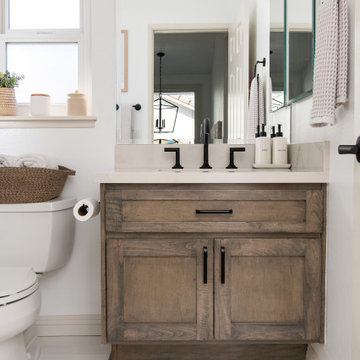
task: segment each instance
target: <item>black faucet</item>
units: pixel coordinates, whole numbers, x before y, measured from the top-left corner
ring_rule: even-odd
[[[233,148],[231,146],[230,151],[230,160],[229,165],[225,168],[228,169],[237,169],[237,166],[235,166],[234,161],[234,152],[245,152],[246,150],[246,148],[245,147],[241,147]]]
[[[208,160],[209,155],[208,152],[209,133],[205,132],[204,135],[204,144],[203,161],[203,165],[199,168],[202,169],[211,169],[213,168],[209,165]]]
[[[175,165],[171,168],[174,169],[183,169],[183,168],[180,163],[180,148],[176,147],[171,147],[173,148],[164,148],[164,152],[175,152]]]

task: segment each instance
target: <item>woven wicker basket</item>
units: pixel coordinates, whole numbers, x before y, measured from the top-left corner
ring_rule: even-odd
[[[13,88],[0,88],[0,116],[15,116],[17,112],[16,103],[15,89]]]
[[[0,168],[0,203],[4,204],[42,202],[50,200],[59,196],[63,188],[68,175],[75,175],[75,171],[59,165],[59,170],[40,168],[8,167]]]

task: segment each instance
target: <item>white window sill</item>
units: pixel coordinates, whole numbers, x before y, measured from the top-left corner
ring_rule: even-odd
[[[95,116],[40,116],[26,116],[23,115],[19,116],[0,116],[0,128],[94,128],[97,117]]]

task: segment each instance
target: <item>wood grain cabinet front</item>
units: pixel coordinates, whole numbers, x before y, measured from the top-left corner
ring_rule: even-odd
[[[207,340],[212,338],[213,330],[213,246],[210,240],[180,239],[150,240],[111,239],[107,240],[107,277],[106,281],[107,291],[107,338],[109,342],[132,341],[174,341]]]
[[[215,338],[221,340],[317,342],[321,341],[322,302],[321,263],[321,243],[319,239],[311,239],[288,238],[284,239],[266,238],[264,239],[223,239],[215,241],[215,320]]]
[[[278,185],[265,184],[253,185],[240,184],[232,185],[214,184],[160,185],[102,184],[102,291],[103,341],[113,344],[112,360],[150,359],[189,359],[205,360],[218,358],[224,353],[223,359],[237,359],[241,353],[249,360],[276,360],[305,359],[306,343],[323,342],[324,336],[325,203],[326,187],[318,184]]]

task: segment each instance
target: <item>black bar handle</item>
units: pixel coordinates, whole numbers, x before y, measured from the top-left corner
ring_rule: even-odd
[[[196,210],[196,214],[232,214],[233,212],[233,210],[231,209],[229,210]]]
[[[220,252],[221,250],[221,284],[225,284],[225,247],[221,247]]]
[[[208,248],[205,246],[203,249],[203,283],[206,284],[207,284],[207,277],[208,259]]]

